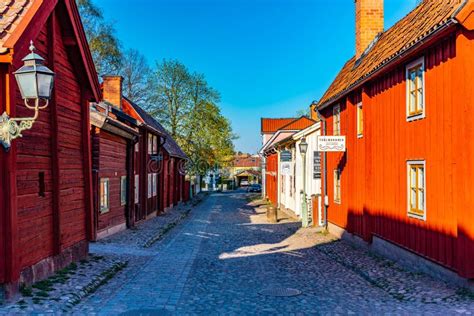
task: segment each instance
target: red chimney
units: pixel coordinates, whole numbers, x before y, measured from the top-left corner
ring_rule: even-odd
[[[384,30],[384,0],[355,0],[356,10],[356,59],[358,59],[376,37],[380,33]]]
[[[120,76],[103,76],[103,98],[104,100],[121,109],[122,107],[122,84],[123,78]]]

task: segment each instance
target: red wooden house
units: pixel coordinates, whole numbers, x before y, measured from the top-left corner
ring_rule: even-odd
[[[141,122],[140,126],[141,128],[140,147],[142,152],[139,164],[136,168],[136,178],[140,179],[140,184],[137,188],[137,196],[139,196],[139,203],[147,216],[156,215],[175,205],[189,197],[187,190],[189,190],[189,184],[186,186],[184,164],[188,158],[171,136],[167,132],[159,122],[158,122],[139,106],[126,98],[127,112]]]
[[[0,282],[9,294],[17,290],[19,282],[30,283],[43,278],[73,261],[87,257],[88,239],[92,237],[92,200],[89,122],[89,102],[100,100],[100,90],[95,70],[74,0],[49,0],[23,1],[5,0],[0,2],[0,113],[5,111],[12,117],[29,117],[32,113],[25,106],[12,73],[22,65],[22,58],[27,55],[30,40],[34,41],[38,54],[45,58],[45,65],[56,73],[53,95],[47,108],[39,112],[39,116],[31,129],[23,132],[23,137],[14,140],[9,153],[0,148]]]
[[[263,194],[265,198],[269,199],[272,204],[276,206],[280,203],[278,202],[279,160],[279,156],[277,151],[273,145],[301,130],[306,128],[315,123],[316,122],[312,119],[303,116],[298,118],[276,118],[261,118],[261,132],[263,145],[260,152],[264,159],[264,166],[262,170]]]
[[[122,106],[122,76],[104,76],[102,85],[103,91],[103,102],[91,104],[90,112],[91,122],[92,170],[92,175],[94,198],[94,235],[96,240],[133,226],[137,219],[135,215],[133,186],[134,182],[135,146],[139,138],[139,132],[136,120],[124,112]]]
[[[356,0],[356,55],[348,61],[322,98],[315,106],[324,116],[328,135],[346,135],[346,153],[327,153],[328,179],[327,189],[329,198],[328,217],[330,229],[343,230],[361,238],[388,254],[396,254],[398,259],[411,257],[402,254],[414,253],[428,260],[414,260],[427,267],[444,266],[443,272],[454,271],[464,278],[474,278],[474,216],[471,208],[474,204],[474,192],[471,184],[474,173],[474,146],[470,143],[474,135],[474,90],[472,85],[474,73],[474,4],[472,0],[424,0],[411,12],[388,30],[383,31],[383,1]]]

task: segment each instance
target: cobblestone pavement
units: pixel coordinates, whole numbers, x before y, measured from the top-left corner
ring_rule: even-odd
[[[75,314],[91,314],[108,315],[124,313],[130,315],[197,314],[364,314],[474,314],[474,299],[461,290],[421,274],[410,273],[386,260],[374,257],[362,250],[357,249],[313,229],[300,229],[299,224],[289,219],[285,219],[276,224],[267,223],[263,210],[248,205],[248,194],[213,194],[197,207],[185,221],[174,229],[160,242],[145,250],[148,260],[135,267],[121,273],[75,309]],[[289,297],[263,296],[260,291],[269,289],[281,294],[286,287],[301,291],[300,295]],[[141,252],[136,254],[137,258],[145,254]]]

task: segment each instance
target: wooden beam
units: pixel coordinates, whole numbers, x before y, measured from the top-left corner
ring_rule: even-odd
[[[60,171],[59,150],[59,142],[58,137],[59,133],[57,104],[57,89],[53,89],[52,93],[52,97],[49,104],[50,110],[51,134],[51,163],[52,185],[52,212],[53,218],[52,222],[53,228],[53,251],[54,255],[60,254],[62,249],[61,230],[60,192]],[[48,66],[53,72],[55,69],[55,44],[56,34],[55,36],[57,20],[54,10],[48,21]]]
[[[17,204],[16,164],[17,154],[16,142],[13,141],[9,152],[4,154],[3,164],[2,169],[5,171],[4,178],[5,187],[2,189],[4,193],[5,219],[5,281],[9,283],[14,283],[18,281],[20,274],[19,243],[19,236]],[[10,115],[14,117],[16,114],[16,85],[7,83],[8,90],[6,96],[11,104],[10,109]],[[7,71],[7,80],[12,83],[15,79],[13,73],[13,68],[10,64]]]
[[[86,225],[86,231],[87,239],[92,241],[96,240],[96,232],[94,204],[93,178],[96,178],[97,174],[92,175],[93,171],[92,166],[92,158],[91,131],[95,131],[95,127],[91,130],[90,120],[89,97],[83,87],[81,90],[82,123],[83,123],[82,127],[83,163],[85,199]]]

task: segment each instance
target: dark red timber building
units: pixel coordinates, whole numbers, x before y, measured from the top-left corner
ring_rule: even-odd
[[[100,101],[100,91],[96,73],[76,5],[74,0],[2,0],[0,4],[0,112],[13,118],[34,118],[34,110],[26,107],[13,73],[23,65],[22,58],[29,54],[30,40],[36,47],[35,53],[44,58],[44,64],[56,74],[51,97],[46,108],[40,109],[31,128],[22,131],[22,137],[12,140],[9,152],[0,147],[0,291],[3,286],[9,296],[17,290],[19,283],[31,283],[49,276],[55,270],[60,269],[72,262],[86,257],[88,253],[88,239],[92,237],[93,220],[92,213],[92,193],[89,124],[89,101]],[[29,105],[34,104],[34,100],[29,99]]]
[[[127,99],[125,99],[124,107],[128,113],[140,122],[140,141],[137,151],[138,163],[135,169],[135,178],[139,181],[139,185],[135,190],[135,194],[138,198],[138,202],[141,206],[142,218],[156,215],[180,203],[189,199],[189,184],[185,179],[185,174],[184,165],[188,158],[172,137],[171,137],[163,126],[138,105]]]
[[[99,103],[92,103],[90,110],[91,123],[92,175],[94,198],[94,231],[96,240],[133,226],[136,220],[135,216],[133,187],[134,181],[135,145],[139,139],[139,131],[137,125],[137,121],[122,110],[122,76],[104,76],[102,85],[103,101]]]
[[[388,30],[383,29],[383,1],[356,0],[356,55],[348,61],[316,106],[324,116],[328,135],[346,135],[346,153],[327,153],[327,190],[329,198],[328,216],[329,228],[346,235],[357,236],[366,241],[375,249],[397,260],[410,262],[412,266],[419,265],[424,271],[441,273],[455,279],[459,277],[474,279],[474,193],[473,189],[474,127],[474,0],[424,0],[411,12]]]

